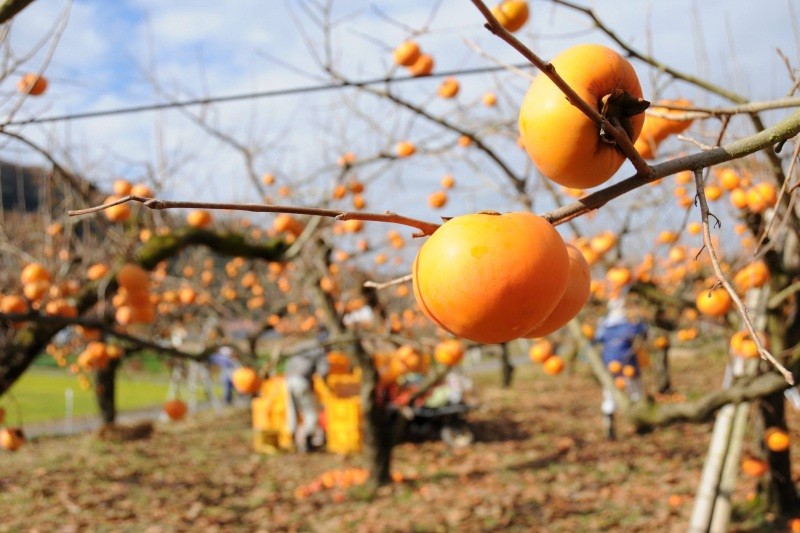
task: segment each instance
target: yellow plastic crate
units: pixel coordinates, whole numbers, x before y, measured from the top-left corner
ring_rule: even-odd
[[[327,427],[326,433],[327,447],[328,451],[345,454],[350,453],[356,453],[361,451],[363,442],[361,423],[361,408],[359,396],[348,398],[338,398],[332,395],[325,404]]]
[[[286,422],[287,394],[283,378],[277,377],[265,381],[262,385],[261,396],[252,399],[251,406],[252,425],[254,429],[254,450],[263,453],[270,453],[270,447],[277,447],[278,449],[289,450],[294,447],[294,439],[288,430]]]

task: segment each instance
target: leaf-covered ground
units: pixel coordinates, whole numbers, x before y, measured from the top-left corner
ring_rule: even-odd
[[[341,457],[327,454],[267,456],[252,454],[248,412],[240,410],[219,415],[208,413],[177,424],[160,425],[150,440],[116,444],[101,442],[93,435],[36,440],[17,452],[0,454],[0,531],[125,530],[169,531],[294,530],[329,531],[490,531],[494,530],[599,531],[685,531],[711,430],[710,424],[677,426],[639,437],[624,423],[617,442],[603,440],[599,410],[600,392],[584,367],[578,366],[573,373],[550,377],[531,367],[521,368],[512,390],[499,389],[494,374],[478,381],[477,394],[482,406],[469,416],[479,440],[466,450],[452,451],[440,442],[401,445],[397,450],[395,468],[405,479],[381,490],[372,500],[359,499],[358,490],[323,490],[301,499],[295,492],[328,470],[366,466],[362,457]],[[689,396],[718,386],[723,362],[699,362],[689,358],[675,364],[675,386]],[[734,499],[743,503],[756,481],[741,478]],[[791,413],[793,425],[798,425],[797,414]]]

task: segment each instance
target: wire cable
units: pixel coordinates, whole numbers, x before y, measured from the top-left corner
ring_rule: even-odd
[[[435,79],[449,76],[482,74],[507,70],[507,66],[488,66],[468,69],[454,70],[440,72],[421,77],[408,76],[389,78],[376,78],[358,81],[348,81],[335,83],[288,88],[193,99],[171,102],[141,105],[105,110],[92,111],[70,114],[49,116],[10,121],[0,125],[0,127],[17,126],[104,117],[161,110],[174,108],[213,104],[300,94],[304,94],[351,88],[363,87],[380,84],[389,84],[400,83],[416,80]],[[534,67],[529,63],[511,65],[511,67],[521,69]]]

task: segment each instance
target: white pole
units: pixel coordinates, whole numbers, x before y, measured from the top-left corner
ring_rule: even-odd
[[[74,393],[72,388],[65,388],[65,430],[67,433],[71,433],[73,428],[74,398]]]

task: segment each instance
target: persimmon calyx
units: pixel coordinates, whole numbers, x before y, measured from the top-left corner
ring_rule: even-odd
[[[650,102],[641,98],[634,97],[622,89],[614,89],[611,93],[602,97],[598,107],[601,109],[600,114],[612,124],[618,122],[632,142],[635,140],[634,135],[633,126],[630,118],[643,112],[650,106]],[[602,140],[610,144],[615,144],[615,142],[602,125],[599,133]]]

